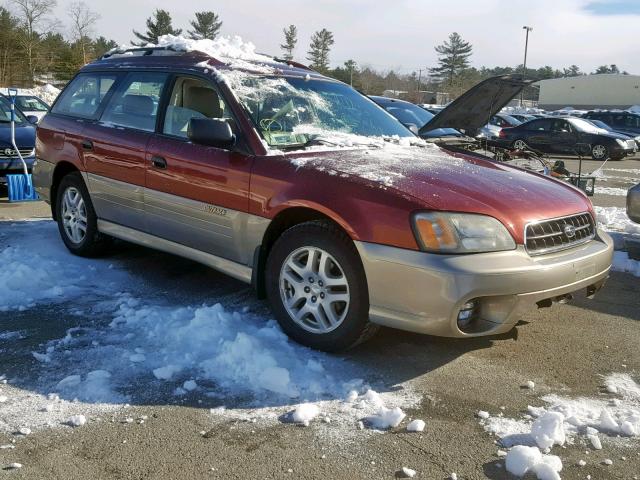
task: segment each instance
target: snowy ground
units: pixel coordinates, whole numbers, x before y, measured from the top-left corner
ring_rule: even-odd
[[[157,402],[206,404],[214,409],[212,414],[255,419],[261,421],[296,421],[296,409],[309,402],[315,402],[319,410],[299,422],[335,420],[336,428],[346,423],[353,431],[361,420],[365,427],[384,429],[397,424],[395,419],[404,415],[393,409],[415,405],[419,398],[404,385],[388,393],[389,386],[377,384],[371,372],[347,361],[309,350],[289,341],[259,302],[249,300],[239,304],[228,295],[212,296],[205,303],[176,301],[148,286],[126,271],[117,260],[88,260],[70,256],[59,239],[56,225],[51,221],[2,224],[0,261],[5,267],[0,274],[0,309],[9,315],[45,307],[53,313],[51,320],[66,318],[69,325],[63,336],[44,342],[31,352],[33,359],[30,374],[37,377],[35,384],[25,381],[20,372],[1,372],[11,385],[36,390],[27,398],[8,394],[0,421],[0,430],[12,433],[26,426],[33,430],[66,422],[68,416],[80,412],[95,415],[122,405]],[[18,316],[15,323],[0,339],[2,343],[25,337]],[[234,411],[226,406],[242,407],[242,411]]]

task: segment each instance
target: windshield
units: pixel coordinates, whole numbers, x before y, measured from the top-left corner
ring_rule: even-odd
[[[348,86],[337,82],[305,78],[283,77],[273,77],[250,75],[243,72],[231,72],[225,75],[225,79],[246,111],[261,135],[270,147],[285,148],[302,148],[314,141],[331,144],[334,137],[353,136],[355,143],[359,142],[358,137],[416,137],[382,109]]]
[[[524,122],[522,122],[516,118],[510,115],[506,115],[504,114],[500,117],[512,126],[517,126]]]
[[[603,129],[610,131],[613,129],[608,125],[600,120],[590,119],[589,121],[596,126]]]
[[[413,124],[420,128],[430,121],[434,116],[433,114],[415,105],[409,104],[392,103],[384,106],[385,109],[401,122],[404,124]]]
[[[0,123],[10,123],[11,121],[10,101],[3,97],[0,97]],[[23,114],[22,114],[17,108],[15,112],[16,116],[15,120],[17,124],[27,123],[27,121]]]
[[[16,99],[16,105],[23,111],[33,111],[44,112],[48,111],[48,106],[42,101],[38,98],[33,96],[17,96]]]

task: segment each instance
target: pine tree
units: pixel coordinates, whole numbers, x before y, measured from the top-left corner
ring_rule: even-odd
[[[283,30],[285,38],[285,43],[280,45],[281,49],[285,52],[284,59],[289,61],[293,60],[293,52],[296,46],[297,42],[297,28],[295,25],[291,25]]]
[[[149,17],[146,21],[147,30],[145,34],[143,34],[133,30],[134,34],[141,42],[137,44],[140,46],[145,46],[148,44],[157,44],[160,36],[169,34],[174,35],[179,35],[183,31],[180,29],[174,29],[172,25],[172,21],[170,13],[162,9],[156,9],[153,17]]]
[[[329,65],[329,54],[331,47],[335,42],[332,33],[325,29],[316,32],[312,35],[310,47],[307,58],[311,63],[310,67],[320,72],[327,72]]]
[[[188,32],[191,39],[198,40],[205,39],[214,40],[218,35],[223,22],[220,20],[218,15],[212,11],[195,12],[195,19],[189,22],[193,29]]]
[[[614,64],[610,64],[612,65],[603,65],[597,68],[594,74],[619,74],[620,72],[619,68]]]
[[[113,40],[106,39],[103,35],[94,40],[92,47],[93,51],[95,57],[99,58],[100,57],[112,49],[118,47],[117,43]]]
[[[430,69],[431,74],[441,80],[445,80],[450,87],[456,78],[464,72],[469,66],[469,58],[472,54],[472,45],[464,40],[458,33],[454,32],[449,37],[443,44],[435,47],[436,51],[439,55],[437,67]]]

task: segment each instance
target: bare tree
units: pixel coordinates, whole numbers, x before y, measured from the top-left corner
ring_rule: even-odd
[[[35,76],[35,66],[34,61],[39,40],[38,28],[42,27],[55,6],[57,5],[57,0],[10,0],[16,11],[22,27],[18,39],[26,54],[30,79],[32,83]]]
[[[83,64],[87,64],[87,48],[91,42],[90,37],[94,26],[101,16],[90,9],[84,1],[76,1],[71,3],[67,11],[71,21],[71,30],[73,39],[81,50]]]

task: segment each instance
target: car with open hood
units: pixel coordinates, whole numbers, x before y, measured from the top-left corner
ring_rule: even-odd
[[[23,173],[23,167],[19,157],[12,144],[11,135],[11,109],[10,100],[5,96],[0,94],[0,183],[6,183],[6,175]],[[28,117],[18,110],[16,110],[15,123],[15,137],[16,143],[30,171],[35,160],[35,147],[36,129],[34,124],[38,120],[32,117]]]
[[[585,195],[566,183],[486,159],[447,151],[421,140],[379,106],[344,83],[326,77],[303,66],[256,54],[251,46],[163,37],[159,46],[116,51],[83,67],[65,88],[39,126],[34,182],[40,196],[50,202],[64,244],[76,255],[98,255],[114,237],[170,252],[206,264],[254,286],[258,294],[266,296],[283,331],[305,346],[331,351],[346,349],[370,337],[379,325],[442,336],[465,337],[499,334],[513,328],[527,309],[546,307],[579,291],[591,297],[603,286],[611,266],[613,244],[609,236],[597,228],[593,206]]]

